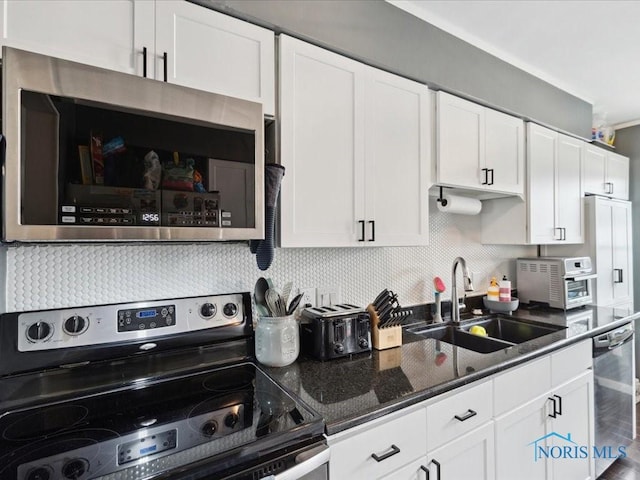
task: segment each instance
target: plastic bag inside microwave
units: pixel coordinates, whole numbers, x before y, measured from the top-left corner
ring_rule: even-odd
[[[194,167],[195,161],[191,158],[187,158],[184,163],[175,161],[170,163],[165,163],[163,167],[163,173],[162,188],[171,190],[194,191]]]

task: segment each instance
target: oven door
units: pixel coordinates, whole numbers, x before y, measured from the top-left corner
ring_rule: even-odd
[[[265,480],[328,480],[329,476],[329,463],[330,453],[329,446],[325,445],[321,445],[299,454],[295,458],[295,464],[289,468],[278,474],[265,477]]]
[[[222,480],[329,480],[329,470],[330,448],[323,439],[299,448],[293,447],[282,448],[279,455],[276,451],[272,454],[249,454],[246,463],[240,465],[236,464],[221,468],[219,460],[205,461],[194,467],[168,471],[152,479],[156,480],[201,480],[214,478]],[[257,445],[252,445],[248,450],[260,449]]]
[[[593,296],[592,287],[592,280],[598,276],[595,273],[590,275],[583,275],[571,277],[565,277],[564,281],[565,289],[565,308],[572,308],[592,303]]]

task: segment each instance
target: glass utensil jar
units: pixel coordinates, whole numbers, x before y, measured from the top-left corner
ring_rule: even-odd
[[[259,317],[255,329],[255,352],[257,360],[261,363],[268,366],[279,367],[285,366],[294,362],[297,358],[300,350],[299,329],[298,324],[294,316],[290,315],[285,317]]]

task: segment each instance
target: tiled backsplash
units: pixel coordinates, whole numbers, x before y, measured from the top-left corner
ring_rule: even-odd
[[[296,287],[339,286],[343,301],[365,306],[384,288],[389,288],[398,294],[402,306],[433,301],[433,276],[441,276],[448,289],[451,279],[451,266],[454,258],[459,255],[465,258],[471,272],[479,272],[475,287],[479,291],[485,291],[490,277],[506,274],[515,280],[515,257],[535,255],[535,247],[488,245],[479,244],[480,217],[447,214],[437,211],[432,198],[430,211],[431,243],[427,247],[277,249],[273,266],[264,273],[257,268],[255,258],[245,243],[171,244],[31,245],[9,246],[4,248],[6,272],[0,276],[6,281],[6,298],[1,311],[17,311],[112,303],[253,290],[254,282],[261,276],[270,276],[279,286],[291,279]]]

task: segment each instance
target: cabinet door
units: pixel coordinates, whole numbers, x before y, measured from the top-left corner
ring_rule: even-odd
[[[595,242],[596,254],[596,271],[598,275],[597,282],[596,297],[593,302],[603,306],[612,304],[614,300],[613,282],[614,276],[613,249],[613,214],[611,202],[605,199],[597,198],[595,204],[595,213],[591,227],[595,232],[595,238],[590,241]]]
[[[590,145],[586,145],[585,149],[583,166],[584,186],[584,193],[599,195],[604,195],[607,191],[605,187],[605,169],[607,152],[600,148]]]
[[[154,16],[155,2],[143,0],[94,0],[90,1],[62,0],[25,0],[17,1],[3,0],[0,12],[0,24],[2,28],[2,44],[52,56],[123,72],[142,75],[143,66],[142,48],[146,46],[150,57],[154,46]],[[149,67],[148,76],[153,76],[151,59],[147,58]]]
[[[364,111],[363,65],[359,63],[289,37],[280,35],[280,93],[281,163],[286,169],[281,188],[280,244],[284,247],[352,246],[364,243],[364,123],[361,117]]]
[[[485,167],[489,169],[489,184],[485,187],[489,190],[524,195],[524,123],[521,119],[486,108],[485,117]]]
[[[592,452],[592,447],[594,443],[593,377],[592,371],[588,371],[569,383],[559,388],[555,389],[552,393],[559,407],[561,400],[561,411],[551,420],[550,431],[556,434],[549,437],[551,448],[556,447],[563,449],[569,445],[571,454],[579,458],[571,458],[555,457],[549,460],[553,480],[571,479],[576,480],[587,480],[593,478],[595,470]],[[570,443],[562,437],[570,436]]]
[[[328,439],[331,450],[330,479],[368,480],[382,477],[399,469],[424,456],[427,450],[426,441],[426,413],[424,408],[420,408],[411,412],[398,412],[394,415],[387,416],[377,422],[356,428],[354,432],[346,431],[335,438],[331,435]]]
[[[548,440],[544,438],[547,433],[547,396],[544,395],[500,417],[495,419],[496,439],[495,448],[497,453],[496,480],[511,480],[515,479],[524,480],[536,480],[545,479],[547,475],[545,459],[536,454],[536,447],[546,447]]]
[[[583,202],[581,191],[581,167],[583,147],[582,141],[563,135],[558,135],[558,147],[556,163],[556,202],[557,220],[556,227],[562,228],[561,237],[564,243],[581,243],[585,240],[583,234],[584,224]]]
[[[168,69],[166,81],[199,89],[263,103],[265,114],[275,115],[275,37],[273,32],[229,16],[185,1],[163,0],[156,3],[156,49],[155,53],[156,79],[164,80],[164,68]],[[166,65],[163,57],[167,53]]]
[[[609,186],[610,197],[625,200],[629,200],[629,158],[623,156],[612,152],[607,152],[606,175]]]
[[[487,172],[482,170],[484,166],[484,153],[485,149],[484,128],[485,107],[476,104],[439,91],[437,95],[437,123],[436,127],[437,143],[437,184],[476,188],[484,188],[488,182]]]
[[[612,300],[615,304],[633,301],[633,292],[632,233],[631,204],[624,202],[619,202],[611,201],[611,229],[612,281]],[[598,280],[598,287],[600,284],[600,277]]]
[[[410,463],[404,467],[385,476],[378,479],[379,480],[428,480],[435,477],[430,477],[426,470],[428,461],[426,455]]]
[[[558,134],[550,130],[535,124],[527,123],[527,153],[528,185],[529,189],[528,198],[529,228],[530,243],[541,244],[552,243],[561,238],[561,234],[556,229],[556,205],[555,198],[556,188],[555,163]]]
[[[494,422],[489,423],[433,451],[428,453],[428,468],[430,473],[429,477],[442,480],[449,479],[482,480],[488,480],[496,478],[495,463],[494,432]],[[510,478],[523,478],[516,476]],[[498,455],[503,455],[500,450]]]
[[[365,106],[366,129],[365,138],[365,179],[366,203],[365,218],[367,222],[365,238],[367,244],[378,246],[399,246],[426,245],[429,241],[429,231],[428,192],[430,172],[430,146],[429,142],[430,122],[430,98],[427,86],[371,68],[367,70]]]

